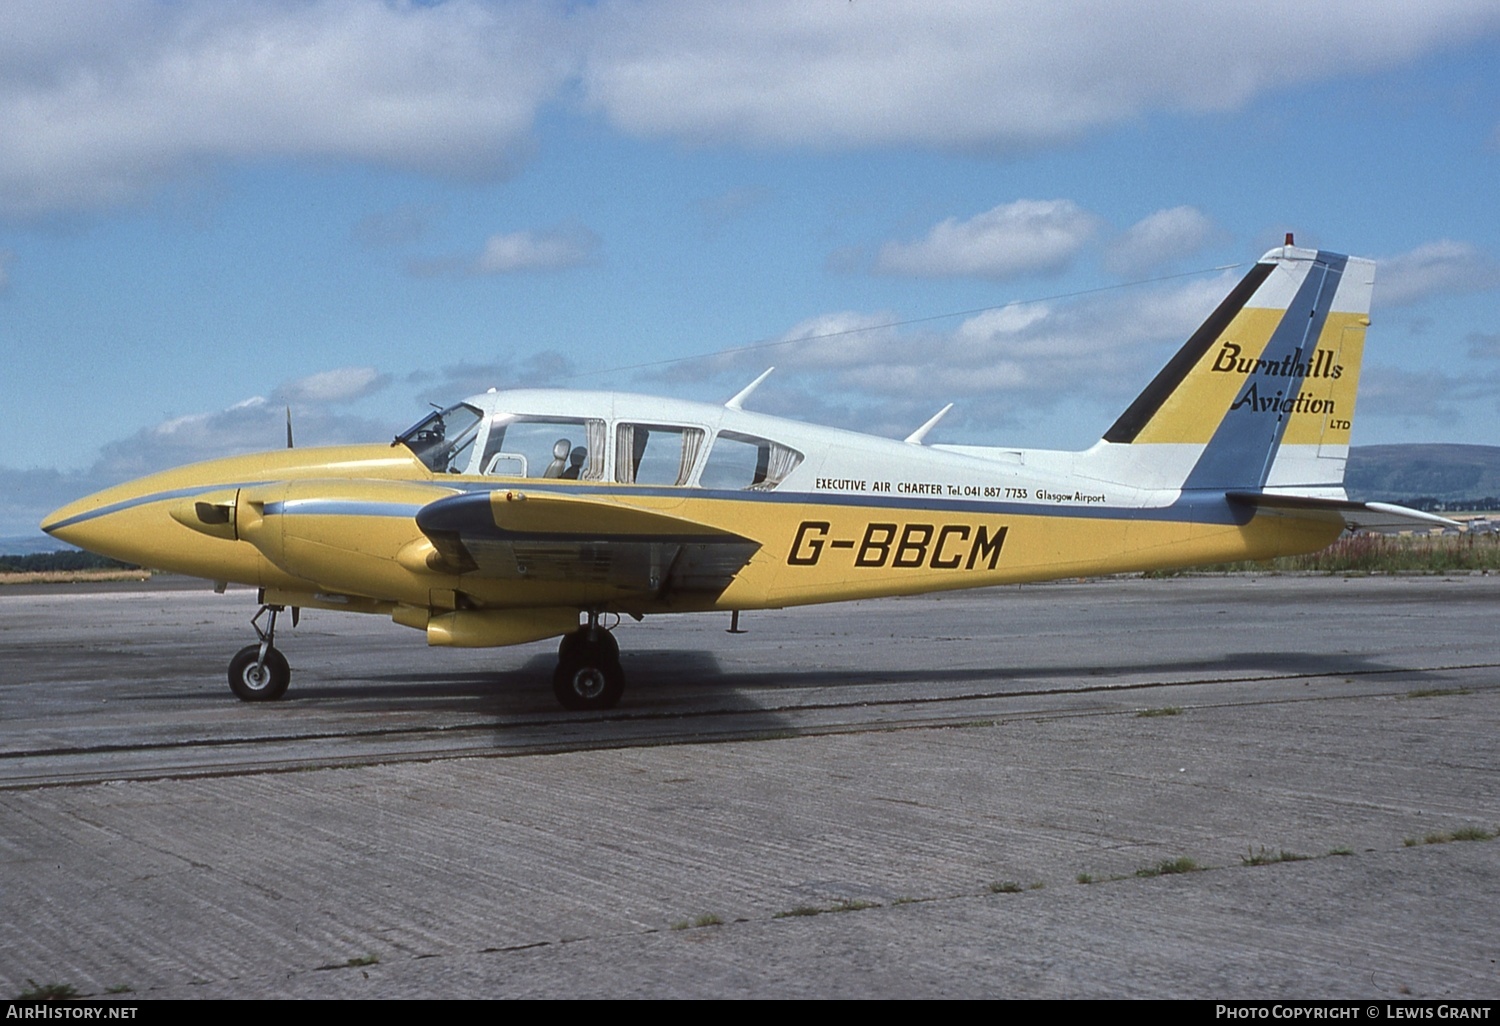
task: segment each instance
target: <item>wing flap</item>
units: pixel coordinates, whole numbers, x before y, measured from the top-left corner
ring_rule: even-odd
[[[1283,515],[1322,518],[1337,515],[1343,518],[1346,528],[1350,530],[1365,530],[1383,533],[1460,526],[1456,521],[1433,514],[1389,503],[1371,502],[1364,503],[1343,499],[1258,492],[1227,492],[1229,500]]]
[[[437,500],[417,512],[417,526],[431,539],[448,571],[490,578],[591,584],[614,590],[659,595],[668,592],[722,592],[759,549],[759,543],[736,534],[676,516],[589,498],[530,494],[514,490],[466,493]]]

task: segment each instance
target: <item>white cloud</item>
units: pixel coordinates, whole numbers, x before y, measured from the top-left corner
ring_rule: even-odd
[[[241,453],[279,448],[285,445],[286,411],[283,401],[254,396],[220,411],[197,413],[173,418],[101,447],[99,459],[87,473],[91,489],[179,465]],[[393,425],[343,413],[309,400],[293,407],[293,421],[297,447],[389,440],[394,433]]]
[[[602,115],[629,134],[738,144],[827,148],[897,145],[1004,153],[1050,145],[1154,111],[1227,111],[1267,92],[1401,64],[1439,49],[1479,43],[1500,30],[1500,8],[1490,0],[1324,0],[1271,0],[1255,5],[1166,0],[1148,5],[975,0],[759,0],[752,4],[709,4],[696,0],[446,0],[273,0],[249,5],[200,0],[12,0],[0,6],[0,213],[20,216],[109,207],[148,198],[164,184],[232,161],[352,161],[470,179],[505,176],[528,156],[536,114],[545,104]]]
[[[581,387],[572,380],[580,376],[577,366],[569,356],[553,350],[544,350],[521,356],[504,355],[493,362],[468,361],[445,365],[435,371],[425,369],[411,374],[405,380],[419,387],[417,403],[445,406],[457,400],[489,390],[531,387]]]
[[[884,0],[868,3],[762,0],[752,4],[706,4],[698,0],[605,0],[590,26],[591,48],[583,79],[587,101],[629,132],[708,141],[828,147],[895,144],[1012,151],[1074,138],[1087,129],[1136,117],[1149,110],[1212,111],[1238,108],[1263,91],[1292,89],[1306,82],[1386,67],[1442,47],[1474,41],[1500,28],[1500,11],[1491,0],[1330,0],[1317,4],[1280,0],[1252,5],[1170,0],[1144,5],[1101,1],[1061,4],[1030,0],[1000,4],[989,0]]]
[[[1197,252],[1208,240],[1214,228],[1211,220],[1194,206],[1179,206],[1154,212],[1133,225],[1111,244],[1106,261],[1109,270],[1118,274],[1147,271]]]
[[[1021,200],[996,207],[963,222],[951,217],[934,226],[925,238],[911,243],[887,242],[880,247],[874,267],[880,273],[926,277],[971,276],[999,280],[1029,273],[1061,271],[1098,229],[1099,220],[1070,200]]]
[[[542,1],[499,4],[460,0],[434,5],[356,0],[282,1],[248,5],[191,0],[168,4],[139,0],[102,5],[86,0],[51,0],[0,6],[0,118],[6,141],[0,152],[0,211],[21,215],[113,205],[147,196],[162,183],[221,161],[275,158],[351,160],[450,175],[488,177],[507,174],[525,156],[535,111],[573,71],[568,22]]]
[[[1237,276],[1223,273],[1209,277],[1097,294],[1059,303],[1014,304],[968,316],[944,331],[930,325],[897,327],[894,314],[843,312],[805,320],[783,336],[784,344],[752,347],[694,363],[691,375],[685,364],[655,373],[670,381],[696,380],[696,394],[705,392],[707,376],[727,396],[771,362],[779,371],[754,397],[754,409],[898,436],[911,431],[947,401],[960,404],[947,427],[989,428],[1024,424],[1061,405],[1102,410],[1098,422],[1083,429],[1101,433],[1230,290]]]
[[[345,367],[313,374],[284,384],[278,387],[274,395],[278,402],[309,403],[338,403],[352,401],[372,394],[384,388],[390,379],[372,367]]]
[[[526,230],[490,235],[479,254],[463,253],[433,258],[419,258],[408,261],[408,272],[418,277],[492,275],[558,271],[593,263],[602,244],[597,234],[579,224],[540,230]]]
[[[984,311],[965,320],[954,333],[959,339],[973,343],[984,343],[1002,335],[1013,335],[1018,334],[1046,319],[1051,309],[1044,303],[1014,303],[997,309]]]
[[[1379,306],[1398,306],[1416,303],[1435,295],[1474,292],[1500,288],[1500,263],[1469,243],[1445,239],[1423,244],[1408,252],[1378,262],[1374,301]]]
[[[584,264],[592,260],[600,245],[599,237],[585,227],[551,229],[539,232],[525,231],[490,236],[474,265],[474,271],[485,274],[501,274],[518,272],[559,270]]]
[[[0,294],[5,293],[9,288],[10,283],[9,272],[9,268],[14,258],[14,253],[8,250],[0,250]]]

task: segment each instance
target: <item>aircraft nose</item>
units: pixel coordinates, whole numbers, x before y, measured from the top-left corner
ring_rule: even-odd
[[[110,522],[110,506],[95,494],[60,507],[46,516],[39,525],[45,533],[66,543],[104,555],[111,555],[119,534],[118,525]]]
[[[91,504],[87,498],[64,505],[53,511],[43,518],[40,527],[42,531],[63,541],[75,544],[72,537],[77,533],[74,529],[91,507]]]
[[[164,528],[172,523],[160,508],[161,489],[149,479],[142,479],[102,490],[56,509],[41,521],[40,527],[47,534],[64,542],[95,553],[123,561],[145,565],[154,552],[170,541]]]

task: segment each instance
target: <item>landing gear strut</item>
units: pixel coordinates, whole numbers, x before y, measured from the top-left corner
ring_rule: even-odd
[[[285,693],[290,681],[290,669],[286,659],[274,646],[274,636],[277,616],[286,607],[273,605],[262,605],[251,622],[260,640],[240,650],[231,660],[228,670],[229,687],[241,701],[272,701],[278,699]],[[268,614],[267,626],[262,628],[259,621]]]
[[[609,630],[599,626],[599,612],[591,610],[588,614],[588,624],[563,637],[559,645],[559,661],[553,676],[553,693],[564,708],[577,711],[606,710],[615,707],[623,693],[624,677],[619,661],[618,646]]]

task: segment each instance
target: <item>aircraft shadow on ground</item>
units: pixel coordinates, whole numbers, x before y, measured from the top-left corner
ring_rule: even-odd
[[[859,665],[791,668],[741,669],[725,666],[714,653],[691,650],[661,650],[626,653],[621,657],[628,683],[621,709],[651,705],[660,710],[675,704],[695,705],[712,698],[715,708],[754,710],[760,707],[754,693],[787,693],[814,689],[910,687],[927,684],[963,686],[965,690],[1018,695],[1152,684],[1175,685],[1240,678],[1387,674],[1402,668],[1356,653],[1243,651],[1182,660],[1065,664],[1010,664],[962,667],[873,668]],[[348,674],[295,683],[286,698],[383,702],[411,708],[413,703],[453,708],[454,703],[480,702],[494,712],[553,710],[550,682],[554,659],[540,654],[518,667],[493,671],[433,672],[430,668],[379,674]],[[1403,686],[1435,676],[1424,671],[1408,670],[1402,677]]]

